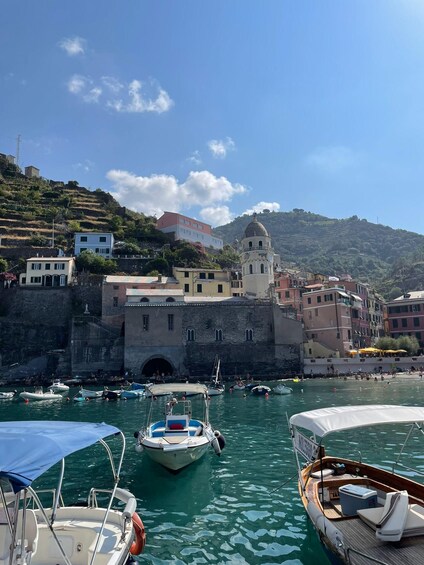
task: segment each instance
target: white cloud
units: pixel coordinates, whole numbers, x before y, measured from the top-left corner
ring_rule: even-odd
[[[83,100],[88,103],[98,103],[100,97],[102,93],[102,89],[98,87],[95,87],[91,89],[83,96]]]
[[[151,112],[162,113],[167,111],[172,107],[174,103],[166,91],[152,82],[145,90],[154,91],[155,98],[149,97],[149,94],[144,95],[142,91],[143,84],[137,80],[132,81],[126,85],[122,84],[119,80],[114,77],[108,76],[103,76],[97,84],[90,78],[79,74],[75,74],[68,80],[67,87],[69,92],[80,97],[84,102],[91,103],[97,103],[102,102],[106,107],[111,108],[118,112],[138,113],[147,112]],[[126,89],[126,96],[119,99],[115,98],[117,94],[121,93]]]
[[[111,92],[115,94],[119,93],[124,87],[124,86],[119,80],[114,77],[110,76],[102,76],[101,80],[104,86],[108,87]]]
[[[255,205],[251,208],[246,210],[243,214],[250,215],[254,213],[261,213],[265,210],[273,211],[274,212],[278,212],[280,209],[280,204],[276,202],[267,202],[261,201]]]
[[[191,171],[185,181],[181,183],[173,175],[152,175],[148,177],[137,176],[130,172],[119,170],[110,170],[106,175],[113,185],[113,194],[121,204],[130,208],[149,215],[161,215],[164,210],[178,212],[185,208],[189,208],[193,206],[206,206],[231,200],[235,195],[246,192],[246,188],[238,183],[233,184],[226,177],[217,177],[207,171]]]
[[[357,162],[357,157],[353,151],[349,148],[344,146],[328,146],[326,147],[317,147],[306,159],[307,166],[308,165],[315,168],[325,173],[334,174],[349,168]]]
[[[167,111],[175,104],[166,91],[159,87],[157,87],[158,94],[157,92],[156,98],[153,99],[142,92],[143,84],[140,80],[132,80],[128,86],[128,99],[126,103],[123,99],[116,99],[108,102],[108,106],[119,112],[137,113],[150,112],[162,113]]]
[[[79,94],[83,92],[87,87],[90,81],[85,77],[81,75],[75,74],[69,80],[67,84],[68,90],[70,92],[74,94]]]
[[[224,225],[229,223],[233,220],[235,216],[225,204],[224,206],[208,207],[201,209],[200,214],[201,218],[206,222],[213,226]]]
[[[76,36],[72,38],[64,38],[58,45],[70,56],[83,55],[85,51],[85,46],[86,40],[80,37]]]
[[[207,143],[208,147],[212,154],[216,158],[225,158],[228,152],[235,149],[235,144],[233,140],[229,137],[224,140],[211,140]]]
[[[73,165],[74,168],[85,172],[89,172],[93,168],[94,164],[93,162],[87,159],[86,158],[83,162],[79,162]]]
[[[193,164],[194,165],[199,166],[202,162],[201,155],[200,157],[200,152],[197,150],[196,150],[185,160],[188,162]]]

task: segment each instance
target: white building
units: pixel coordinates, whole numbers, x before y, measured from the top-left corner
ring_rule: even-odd
[[[74,250],[75,256],[79,256],[83,251],[88,250],[105,258],[110,258],[112,255],[114,244],[114,237],[112,233],[82,232],[78,233],[75,233],[75,245]]]
[[[20,285],[24,286],[43,287],[63,287],[71,284],[75,269],[75,262],[74,257],[34,257],[28,259],[26,263],[26,273],[21,273],[19,281]]]

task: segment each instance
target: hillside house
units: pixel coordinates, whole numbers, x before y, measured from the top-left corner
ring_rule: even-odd
[[[75,256],[79,256],[83,251],[88,250],[105,258],[111,258],[114,245],[114,237],[112,233],[82,232],[75,233],[75,241],[74,252]]]
[[[39,178],[40,176],[40,172],[38,168],[34,166],[26,166],[25,169],[25,176],[28,178]]]
[[[211,226],[202,222],[174,212],[165,212],[157,221],[156,228],[162,232],[172,234],[175,240],[183,240],[192,243],[199,243],[208,248],[223,249],[223,240],[213,236]]]
[[[63,287],[68,286],[72,282],[75,270],[75,261],[74,257],[32,257],[27,260],[26,265],[26,272],[21,274],[19,280],[20,286],[43,287]]]

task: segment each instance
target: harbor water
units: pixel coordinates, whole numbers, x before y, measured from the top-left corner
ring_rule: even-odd
[[[117,426],[126,434],[127,447],[120,486],[130,489],[138,498],[138,509],[147,530],[147,543],[144,553],[137,558],[140,563],[163,564],[262,564],[314,565],[329,563],[307,518],[298,497],[295,464],[288,430],[287,417],[301,411],[323,407],[350,404],[393,404],[424,405],[424,381],[413,375],[379,380],[312,379],[296,383],[286,382],[293,390],[292,395],[259,397],[241,392],[227,392],[210,400],[210,418],[212,425],[225,436],[226,446],[220,458],[211,450],[200,460],[175,475],[148,460],[145,454],[136,453],[133,433],[145,424],[149,399],[132,400],[75,402],[71,401],[47,402],[0,401],[0,420],[63,420],[105,422]],[[355,457],[360,453],[363,461],[388,467],[405,435],[405,431],[386,428],[369,434],[360,429],[342,436],[335,435],[329,447],[329,452]],[[110,470],[88,450],[74,455],[75,471],[68,463],[70,474],[64,490],[66,504],[85,498],[91,486],[103,487],[103,480],[110,479]],[[415,466],[424,472],[424,454],[413,441],[410,455]],[[71,389],[70,398],[78,391]]]

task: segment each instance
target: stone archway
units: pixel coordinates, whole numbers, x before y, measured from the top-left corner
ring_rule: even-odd
[[[144,365],[141,370],[142,375],[150,379],[155,376],[160,377],[164,376],[165,378],[173,375],[174,369],[171,363],[162,357],[154,357],[147,361]]]

